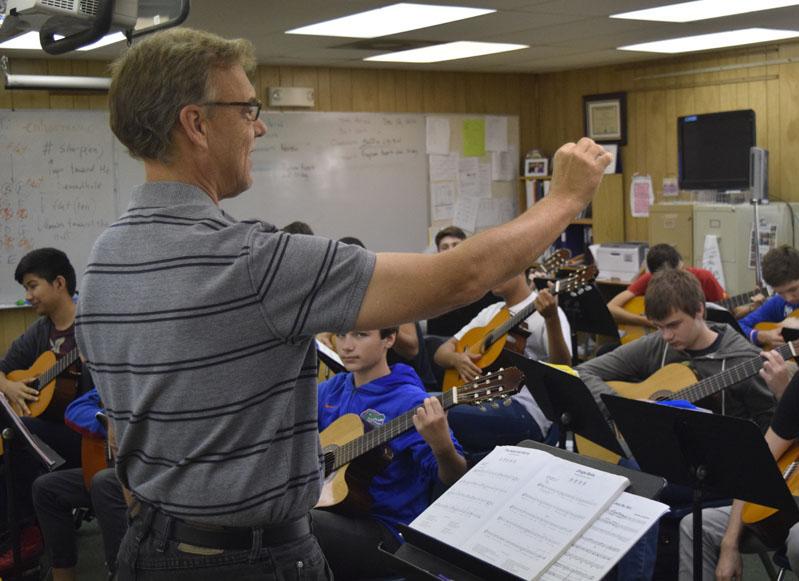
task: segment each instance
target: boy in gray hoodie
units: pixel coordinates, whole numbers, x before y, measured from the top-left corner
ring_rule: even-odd
[[[718,324],[705,321],[705,300],[698,282],[690,273],[675,269],[666,269],[655,273],[645,294],[646,314],[658,331],[624,345],[609,353],[582,364],[577,368],[581,378],[590,389],[606,416],[608,412],[600,398],[601,393],[615,393],[606,382],[611,381],[641,382],[666,365],[673,363],[688,363],[700,380],[758,356],[759,350],[726,324]],[[768,426],[777,403],[762,378],[755,375],[712,396],[694,403],[722,414],[755,421],[764,433]]]

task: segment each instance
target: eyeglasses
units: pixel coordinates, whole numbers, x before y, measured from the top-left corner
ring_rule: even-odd
[[[246,107],[248,111],[247,114],[247,118],[252,122],[257,121],[263,104],[260,100],[256,99],[248,102],[226,102],[214,101],[201,103],[201,105],[208,106],[221,106],[242,107]]]

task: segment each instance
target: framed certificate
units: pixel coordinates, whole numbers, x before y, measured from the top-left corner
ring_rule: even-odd
[[[584,123],[585,135],[597,142],[608,143],[616,143],[620,145],[625,145],[627,140],[626,131],[626,93],[613,93],[609,94],[588,95],[583,97],[584,109]]]

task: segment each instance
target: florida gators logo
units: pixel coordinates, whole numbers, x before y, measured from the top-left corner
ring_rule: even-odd
[[[375,427],[381,426],[385,423],[386,415],[372,409],[367,409],[360,414],[361,419],[366,423]]]

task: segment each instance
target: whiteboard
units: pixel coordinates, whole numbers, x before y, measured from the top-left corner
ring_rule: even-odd
[[[238,219],[258,218],[280,227],[298,219],[309,223],[317,235],[335,238],[355,235],[374,251],[421,251],[427,246],[430,221],[425,125],[425,114],[297,112],[262,112],[268,130],[257,142],[252,157],[253,187],[221,205]],[[32,248],[52,246],[65,250],[76,269],[79,281],[95,238],[127,208],[131,189],[144,181],[143,164],[131,158],[109,130],[107,111],[0,110],[0,305],[9,305],[24,297],[22,289],[12,278],[17,261]],[[518,144],[518,120],[511,140]]]
[[[109,128],[107,113],[90,111],[0,111],[0,304],[12,304],[24,297],[23,290],[13,277],[17,262],[30,250],[46,246],[59,248],[68,254],[79,278],[85,267],[94,239],[117,217],[117,155],[120,149]],[[124,153],[126,173],[136,175],[137,164]]]
[[[317,235],[338,239],[344,236],[354,236],[362,240],[369,249],[376,251],[422,251],[427,245],[429,218],[425,145],[425,121],[423,115],[411,114],[292,112],[269,112],[262,115],[268,133],[257,141],[253,159],[253,187],[235,199],[223,201],[222,206],[236,218],[258,218],[280,227],[296,220],[307,222]]]

